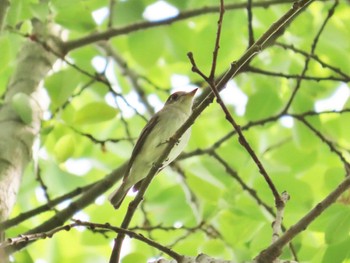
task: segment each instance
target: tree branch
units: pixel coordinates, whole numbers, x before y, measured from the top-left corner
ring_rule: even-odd
[[[66,208],[59,212],[55,215],[40,225],[23,234],[25,235],[32,234],[49,231],[55,227],[63,225],[65,221],[69,220],[76,212],[82,209],[87,206],[91,203],[100,195],[113,186],[113,184],[119,180],[124,175],[124,171],[128,163],[125,163],[113,171],[102,180],[97,183],[81,195],[77,200],[73,202]],[[22,243],[17,245],[10,247],[7,252],[9,254],[22,248],[28,245],[30,243]]]
[[[6,230],[7,229],[17,225],[26,220],[49,210],[53,207],[69,199],[73,198],[78,195],[86,191],[99,182],[95,182],[95,183],[90,184],[83,187],[80,187],[72,191],[54,199],[53,199],[45,204],[34,209],[20,214],[17,216],[13,218],[0,223],[0,229]]]
[[[5,241],[0,243],[0,248],[4,248],[17,245],[22,243],[26,243],[34,241],[39,239],[52,238],[56,234],[62,231],[70,231],[73,227],[84,226],[92,230],[99,229],[106,230],[110,230],[117,233],[122,233],[130,237],[143,242],[153,247],[174,258],[181,258],[181,255],[168,248],[133,231],[120,228],[112,226],[106,223],[106,224],[87,222],[77,220],[73,223],[55,228],[51,230],[45,232],[30,234],[21,235],[17,237],[13,238],[9,238]]]
[[[331,205],[336,201],[339,196],[347,190],[350,186],[350,178],[349,173],[342,182],[338,186],[338,187],[319,203],[308,213],[295,224],[291,227],[279,238],[271,245],[264,250],[257,256],[256,261],[258,263],[270,263],[281,254],[282,248],[298,234],[305,230],[309,225]]]
[[[137,31],[156,27],[164,25],[168,25],[173,23],[179,21],[205,14],[216,13],[220,11],[220,6],[212,6],[210,7],[205,7],[197,9],[186,11],[183,12],[174,17],[162,20],[155,22],[147,22],[149,21],[135,23],[134,24],[119,28],[111,28],[103,32],[97,33],[74,40],[69,41],[64,44],[65,53],[69,52],[80,47],[94,43],[102,40],[106,40],[117,36],[126,34]],[[293,3],[295,0],[269,0],[271,1],[258,2],[251,5],[254,7],[258,7],[265,8],[274,5],[280,4]],[[232,10],[246,8],[246,3],[235,3],[233,4],[229,4],[225,7],[227,11],[228,10]]]
[[[338,4],[338,0],[336,0],[333,5],[329,11],[327,16],[316,35],[312,44],[311,47],[310,55],[307,56],[305,60],[304,67],[300,75],[300,78],[297,79],[297,82],[295,87],[285,107],[282,111],[283,112],[287,112],[291,105],[295,97],[301,86],[301,83],[308,69],[309,64],[311,59],[311,56],[314,55],[316,47],[320,38],[321,34],[323,31],[327,23],[334,13],[335,8]]]

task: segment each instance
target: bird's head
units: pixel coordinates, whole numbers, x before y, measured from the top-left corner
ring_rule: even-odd
[[[189,92],[178,91],[170,95],[165,104],[166,107],[171,105],[173,107],[178,107],[182,109],[187,112],[190,112],[192,107],[193,99],[195,94],[198,89],[199,88],[197,88]]]

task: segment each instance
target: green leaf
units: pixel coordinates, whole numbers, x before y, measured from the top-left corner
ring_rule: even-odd
[[[62,106],[63,102],[64,104],[77,88],[79,84],[81,79],[81,75],[77,73],[74,69],[68,69],[66,70],[62,70],[48,77],[45,82],[45,86],[48,92],[54,108]]]
[[[117,25],[119,26],[132,23],[136,21],[139,21],[143,19],[142,16],[145,6],[141,1],[137,0],[131,0],[127,1],[117,1],[114,7],[113,11],[117,13],[118,14],[113,16],[113,25]]]
[[[128,37],[128,42],[131,53],[136,62],[142,66],[146,69],[154,67],[156,63],[161,57],[165,48],[165,44],[163,35],[164,33],[162,29],[154,29],[150,31],[145,31],[137,32],[133,34]]]
[[[304,148],[300,147],[296,147],[295,143],[289,142],[280,146],[270,153],[269,159],[273,162],[276,167],[286,167],[287,171],[300,172],[306,169],[312,165],[317,161],[318,153],[310,151],[305,147]]]
[[[196,194],[197,195],[203,200],[205,200],[210,203],[214,203],[216,204],[219,198],[222,194],[222,190],[223,186],[216,178],[205,169],[196,165],[193,171],[196,174],[190,174],[187,179],[187,183]]]
[[[348,259],[350,259],[350,249],[349,251],[350,243],[350,238],[347,238],[346,240],[340,243],[337,243],[328,247],[325,252],[322,262],[323,263],[342,263],[346,262],[343,260]]]
[[[104,236],[100,235],[95,235],[97,234],[90,231],[83,231],[82,236],[82,240],[80,244],[82,245],[93,246],[98,246],[103,245],[106,243],[106,239]],[[98,213],[102,213],[97,211],[96,211]],[[103,221],[104,220],[100,221],[103,222]],[[97,207],[100,208],[102,207]]]
[[[106,121],[113,119],[116,115],[117,114],[117,110],[103,102],[95,102],[87,104],[78,110],[77,110],[75,114],[74,119],[77,124],[93,124]]]
[[[294,100],[291,106],[291,111],[294,113],[306,112],[307,111],[314,110],[314,100],[311,96],[306,94],[302,92],[303,90],[301,89],[301,92],[298,92],[294,99]]]
[[[263,87],[254,94],[250,96],[246,107],[246,115],[249,120],[256,120],[264,118],[278,113],[282,106],[282,102],[278,95],[276,90],[273,90],[267,87]]]
[[[13,256],[15,260],[14,262],[20,262],[33,263],[35,262],[31,256],[28,250],[25,250],[21,251],[21,253],[15,253]]]
[[[350,210],[346,207],[344,207],[344,209],[340,211],[336,214],[329,220],[329,224],[325,232],[325,238],[327,243],[329,244],[342,242],[349,238],[350,224]]]
[[[59,161],[56,157],[55,153],[53,153],[55,158],[51,158],[48,160],[40,160],[40,167],[42,170],[42,174],[45,175],[45,179],[46,185],[48,189],[52,189],[53,192],[57,194],[63,194],[71,189],[82,186],[83,184],[87,183],[87,176],[81,177],[82,176],[77,176],[66,171],[65,170],[65,164]],[[74,148],[76,147],[77,143],[74,141]],[[72,153],[70,156],[73,156],[73,151]],[[68,147],[72,147],[69,144]],[[75,148],[74,153],[76,152]],[[54,146],[53,149],[54,151]]]
[[[185,9],[188,5],[189,3],[188,2],[190,1],[176,0],[167,0],[168,3],[179,9]]]
[[[216,257],[222,259],[227,259],[227,260],[231,258],[231,254],[224,242],[223,240],[217,239],[212,239],[210,240],[204,241],[200,247],[200,251],[205,254],[209,255],[212,257]]]
[[[238,216],[227,210],[224,210],[219,213],[218,217],[219,229],[220,232],[223,236],[226,241],[233,245],[237,244],[241,244],[250,241],[255,234],[265,223],[257,221],[253,218],[242,217]]]
[[[54,153],[56,158],[59,162],[63,162],[65,161],[73,155],[75,148],[75,140],[73,135],[69,134],[65,135],[58,140],[54,148]]]
[[[196,250],[196,248],[192,245],[197,244],[201,244],[206,238],[203,232],[199,231],[197,232],[195,232],[189,235],[187,235],[186,239],[184,239],[180,242],[176,242],[174,246],[173,247],[174,250],[181,254],[186,255],[190,255],[194,254],[194,250]]]
[[[327,191],[331,191],[337,187],[339,183],[343,180],[345,175],[343,167],[340,164],[339,166],[335,166],[333,167],[329,166],[329,168],[325,170],[325,179],[323,182]]]
[[[7,23],[12,26],[16,26],[18,23],[24,21],[22,20],[30,19],[32,14],[31,15],[30,6],[30,1],[16,0],[12,0],[11,3],[7,16]]]
[[[12,106],[18,115],[25,124],[30,124],[32,121],[32,115],[31,98],[26,94],[21,92],[16,94],[12,97]]]
[[[30,7],[31,12],[33,15],[34,16],[43,22],[45,22],[49,14],[50,10],[49,11],[49,6],[48,4],[44,2],[39,2],[41,3],[32,4]]]
[[[145,255],[139,252],[133,252],[135,253],[130,253],[126,255],[126,256],[122,258],[122,262],[124,263],[128,263],[143,262],[145,257]]]
[[[55,21],[68,29],[74,30],[79,32],[83,32],[92,31],[96,26],[91,14],[93,10],[91,10],[84,2],[86,1],[53,1],[56,8],[57,12],[55,19]],[[77,20],[77,14],[80,17]]]
[[[310,130],[311,129],[304,124],[299,121],[296,121],[293,127],[293,136],[297,146],[302,150],[311,152],[312,151],[321,146],[319,144],[319,139],[315,136],[314,132]],[[315,128],[313,124],[311,124],[308,120],[309,124]]]
[[[181,222],[185,224],[193,219],[193,212],[183,198],[179,198],[179,194],[180,190],[179,186],[172,186],[161,189],[158,189],[158,191],[154,197],[149,199],[148,206],[150,211],[156,211],[155,218],[160,224],[171,225],[178,220],[181,219]],[[154,189],[154,187],[151,188]]]

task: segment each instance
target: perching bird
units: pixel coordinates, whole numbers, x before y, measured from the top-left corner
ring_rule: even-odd
[[[129,190],[132,187],[146,177],[153,165],[164,151],[167,142],[184,123],[188,118],[192,111],[193,98],[197,90],[196,88],[192,91],[187,93],[185,92],[175,92],[168,98],[163,108],[152,117],[143,129],[132,152],[121,186],[117,189],[108,197],[115,209],[118,209]],[[191,130],[189,128],[174,146],[159,170],[160,170],[172,162],[183,150],[187,144],[190,137]]]

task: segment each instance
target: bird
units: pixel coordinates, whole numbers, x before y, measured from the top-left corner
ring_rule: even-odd
[[[119,208],[129,190],[133,187],[136,191],[141,184],[143,179],[147,176],[153,165],[161,155],[166,147],[169,140],[175,133],[185,122],[192,112],[193,99],[197,88],[189,92],[179,91],[174,93],[169,96],[162,109],[155,114],[148,122],[142,130],[134,147],[125,172],[122,183],[119,188],[112,192],[108,198],[115,209]],[[158,172],[177,158],[186,146],[190,138],[191,128],[188,128],[176,143],[159,169]]]

